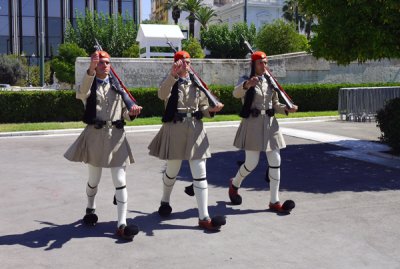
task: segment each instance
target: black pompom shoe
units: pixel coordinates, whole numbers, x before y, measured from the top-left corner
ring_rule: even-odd
[[[218,231],[222,228],[220,227],[226,224],[226,217],[224,216],[214,216],[216,217],[206,219],[204,220],[199,220],[199,226],[204,229],[206,230],[213,231]]]
[[[161,202],[161,204],[158,210],[159,215],[162,217],[166,217],[170,216],[171,212],[172,212],[172,208],[169,204],[168,202]]]
[[[138,226],[134,225],[125,225],[123,224],[117,229],[116,234],[123,239],[128,241],[132,241],[134,237],[134,236],[138,234],[139,230]]]
[[[83,218],[83,223],[88,226],[94,226],[96,225],[98,221],[98,217],[95,213],[95,209],[86,208],[86,213],[84,217]]]
[[[270,203],[269,205],[269,209],[274,212],[284,214],[290,214],[290,213],[295,207],[295,202],[292,200],[286,200],[282,205],[279,201],[275,203]]]

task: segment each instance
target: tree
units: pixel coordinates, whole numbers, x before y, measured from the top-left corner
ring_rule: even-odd
[[[75,28],[68,22],[65,39],[65,43],[74,43],[76,44],[90,54],[94,52],[95,38],[99,41],[105,51],[106,51],[113,57],[122,57],[122,52],[131,47],[136,42],[137,30],[133,20],[127,13],[124,19],[120,14],[116,15],[108,15],[100,14],[86,10],[86,17],[78,16],[76,20],[77,24]]]
[[[205,55],[199,41],[195,38],[189,38],[188,40],[184,40],[182,44],[182,49],[186,51],[190,54],[192,58],[204,58],[205,56]]]
[[[185,11],[189,12],[189,16],[185,19],[188,19],[189,23],[189,33],[190,37],[194,37],[194,29],[195,19],[196,21],[195,13],[199,10],[202,5],[203,7],[203,0],[183,0],[182,10]]]
[[[271,24],[266,24],[260,29],[256,39],[256,47],[260,50],[264,51],[267,55],[271,55],[302,51],[306,50],[308,45],[307,40],[305,36],[300,34],[296,31],[293,23],[287,23],[281,19],[277,19]]]
[[[335,61],[340,64],[348,64],[352,61],[356,60],[360,62],[364,62],[368,60],[376,60],[386,58],[400,58],[400,2],[397,0],[382,0],[378,1],[360,0],[338,0],[334,1],[326,0],[300,0],[301,5],[305,7],[307,11],[316,16],[318,23],[312,30],[316,35],[311,39],[310,44],[313,55],[317,57]]]
[[[301,29],[302,31],[303,29],[307,36],[307,39],[310,39],[311,32],[311,28],[314,23],[314,17],[312,14],[308,14],[304,7],[300,5],[299,1],[297,0],[286,0],[284,5],[282,9],[283,13],[282,17],[288,21],[289,22],[294,22],[297,30],[300,34]]]
[[[54,58],[51,62],[51,66],[55,72],[57,79],[61,82],[69,83],[72,89],[75,80],[75,61],[77,57],[83,57],[88,56],[87,52],[82,48],[78,47],[78,45],[74,43],[64,43],[59,46],[59,55]]]
[[[11,55],[0,54],[0,82],[6,84],[15,85],[18,81],[26,77],[26,72],[23,63],[19,60],[17,56]]]
[[[216,58],[244,58],[248,53],[244,45],[243,41],[243,37],[253,45],[256,34],[256,29],[253,23],[249,26],[245,23],[237,23],[232,25],[232,29],[229,29],[229,25],[225,23],[223,24],[218,24],[210,25],[208,29],[201,31],[201,42],[202,46],[207,48],[211,53],[211,57]]]
[[[199,22],[201,26],[201,30],[203,29],[207,29],[208,27],[208,23],[213,20],[214,17],[217,17],[217,15],[214,9],[208,6],[201,6],[195,13],[195,19]]]
[[[138,44],[136,43],[129,48],[122,53],[122,57],[135,58],[139,58],[140,56],[140,48]]]
[[[172,17],[176,25],[177,23],[178,25],[178,21],[180,17],[181,11],[182,13],[183,4],[183,0],[168,0],[165,7],[167,11],[168,10],[172,9]]]

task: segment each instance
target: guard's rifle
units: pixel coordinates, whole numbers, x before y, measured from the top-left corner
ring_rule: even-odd
[[[189,69],[189,74],[202,92],[205,94],[209,102],[209,104],[211,107],[215,107],[218,103],[221,103],[218,100],[209,89],[207,85],[196,73],[191,66],[189,66],[190,70]],[[170,41],[167,41],[167,44],[171,47],[175,54],[177,51],[176,49]]]
[[[119,85],[123,88],[115,87],[117,88],[116,90],[121,96],[129,112],[130,110],[131,112],[132,107],[137,104],[135,99],[131,94],[127,88],[123,83],[114,70],[112,66],[110,66],[110,70],[111,70],[110,74],[111,78],[116,79],[119,83]],[[101,51],[103,50],[97,39],[95,38],[96,45],[93,47],[97,50],[95,51]]]
[[[289,109],[290,107],[290,109],[294,107],[294,103],[293,102],[289,96],[284,90],[271,73],[267,67],[265,67],[265,73],[266,77],[272,86],[275,91],[280,95],[286,104]],[[244,43],[246,47],[251,54],[254,54],[254,52],[251,46],[247,40],[242,36],[243,40],[244,38]]]

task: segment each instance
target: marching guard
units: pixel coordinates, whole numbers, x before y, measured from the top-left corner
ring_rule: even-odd
[[[98,217],[95,212],[96,208],[95,197],[97,193],[103,168],[110,168],[115,191],[114,202],[117,206],[118,223],[116,234],[126,240],[131,240],[138,232],[138,227],[134,225],[128,225],[126,220],[128,195],[126,185],[126,166],[134,162],[133,156],[124,131],[125,120],[131,120],[140,114],[142,108],[132,101],[129,110],[122,96],[127,94],[112,71],[110,55],[104,51],[97,51],[91,55],[90,65],[76,93],[76,98],[82,100],[85,108],[83,120],[87,125],[81,134],[63,156],[70,161],[87,163],[89,176],[86,188],[87,200],[86,213],[83,218],[84,225],[94,226],[98,222]]]
[[[290,112],[296,112],[298,107],[292,104],[290,109],[287,105],[279,103],[277,91],[273,88],[273,83],[277,84],[269,74],[267,70],[267,57],[264,52],[258,51],[252,54],[251,59],[251,72],[250,77],[242,77],[232,93],[235,98],[241,98],[243,105],[240,114],[242,119],[234,140],[234,146],[245,151],[245,162],[241,165],[234,178],[230,179],[230,185],[228,194],[233,205],[240,205],[243,198],[239,195],[238,191],[243,181],[256,167],[259,161],[260,152],[265,152],[268,162],[268,167],[266,172],[270,187],[270,195],[269,210],[280,213],[289,213],[295,206],[294,202],[289,200],[281,204],[279,197],[280,171],[281,160],[280,149],[287,147],[277,121],[275,117],[275,113],[287,114]]]
[[[167,217],[171,214],[172,210],[170,203],[170,197],[183,160],[188,160],[193,180],[193,186],[187,187],[185,192],[191,195],[195,195],[198,207],[199,219],[198,223],[200,227],[206,230],[218,230],[226,223],[225,216],[220,216],[210,217],[208,211],[208,187],[206,171],[206,159],[211,157],[207,135],[202,122],[202,117],[212,117],[214,113],[222,110],[223,104],[218,102],[214,107],[211,107],[205,93],[200,90],[199,81],[191,71],[190,63],[190,55],[185,51],[177,51],[174,56],[174,62],[169,74],[161,84],[158,93],[158,97],[165,102],[165,111],[162,119],[163,124],[160,130],[149,145],[149,154],[166,161],[166,169],[162,176],[163,188],[163,192],[160,205],[158,212],[161,217]]]

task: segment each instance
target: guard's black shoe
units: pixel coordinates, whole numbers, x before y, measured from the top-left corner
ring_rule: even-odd
[[[170,206],[168,202],[161,202],[161,204],[158,210],[159,215],[162,217],[168,217],[170,215],[172,211],[172,207]]]
[[[98,217],[95,213],[95,209],[86,208],[86,213],[84,217],[83,216],[83,221],[85,225],[90,226],[95,226],[98,221]]]

